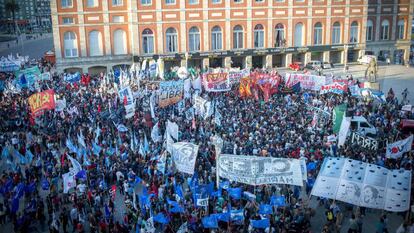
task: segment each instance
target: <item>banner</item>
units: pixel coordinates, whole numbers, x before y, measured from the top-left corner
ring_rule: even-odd
[[[131,117],[135,114],[135,105],[132,91],[131,90],[130,86],[127,86],[127,87],[120,89],[118,93],[121,103],[124,103],[124,105],[126,112],[125,118],[127,119]],[[124,101],[126,98],[126,104]]]
[[[208,108],[207,104],[210,102],[206,100],[199,96],[195,96],[194,99],[194,106],[195,114],[200,116],[204,118],[204,115],[208,113]]]
[[[36,93],[32,95],[28,98],[28,101],[32,114],[36,117],[42,114],[44,109],[45,110],[50,109],[54,109],[55,107],[54,92],[54,90],[47,90],[42,92]]]
[[[166,81],[160,82],[159,97],[159,107],[163,108],[175,103],[179,102],[183,98],[184,80],[180,80],[176,81]]]
[[[67,106],[65,97],[64,99],[58,100],[55,101],[55,105],[56,105],[55,111],[59,112],[63,111],[66,107]]]
[[[351,119],[352,118],[343,116],[343,118],[340,126],[340,130],[338,136],[338,146],[341,146],[345,144],[346,138],[348,134],[349,129],[351,124]]]
[[[45,72],[38,76],[37,80],[42,81],[52,80],[51,79],[51,77],[50,72]]]
[[[239,155],[221,155],[218,162],[219,176],[230,180],[251,185],[274,184],[285,184],[301,186],[303,185],[302,178],[301,162],[297,159],[274,158],[268,157],[262,157]]]
[[[2,60],[0,62],[0,72],[11,72],[18,71],[20,68],[21,63],[9,60],[2,57]]]
[[[377,150],[378,148],[378,142],[376,139],[365,136],[362,135],[355,132],[352,132],[351,137],[351,144],[355,144],[369,150]]]
[[[347,85],[345,84],[337,83],[333,83],[328,85],[324,85],[321,87],[320,94],[332,93],[337,94],[343,95],[342,94],[346,92],[347,92]]]
[[[64,189],[63,191],[64,193],[68,193],[71,188],[76,188],[76,180],[74,178],[74,174],[73,172],[69,172],[62,175],[63,181],[63,185]]]
[[[168,121],[167,124],[167,129],[166,129],[169,135],[171,136],[176,140],[178,140],[178,136],[179,128],[177,124],[170,121]]]
[[[340,130],[340,129],[345,112],[347,108],[347,106],[346,104],[342,104],[335,107],[333,113],[333,133],[337,134]]]
[[[287,87],[291,87],[293,86],[299,82],[302,89],[306,89],[315,91],[319,91],[323,85],[327,85],[328,84],[325,76],[308,75],[304,74],[296,74],[286,73],[285,78],[285,82]]]
[[[242,70],[230,70],[228,74],[228,78],[231,85],[232,84],[239,83],[240,79],[245,77],[249,77],[250,74],[250,70],[248,69],[244,69]]]
[[[211,92],[220,92],[227,91],[231,90],[231,86],[230,82],[228,78],[228,73],[205,73],[203,76],[203,80],[204,86],[206,91]]]
[[[64,81],[71,83],[79,82],[81,78],[81,76],[79,72],[74,73],[76,74],[68,74],[64,76]]]
[[[396,159],[402,156],[403,153],[411,151],[411,149],[413,141],[413,135],[411,135],[411,136],[403,140],[397,141],[393,143],[387,145],[386,157]]]
[[[411,178],[411,171],[407,170],[389,170],[383,167],[347,158],[337,158],[329,157],[324,160],[317,178],[311,193],[312,195],[341,201],[355,205],[371,208],[383,209],[388,211],[399,212],[408,210],[410,206]]]
[[[172,146],[172,158],[177,169],[181,172],[189,174],[194,174],[194,169],[198,151],[199,146],[191,143],[185,142],[177,142],[179,143],[174,143]]]

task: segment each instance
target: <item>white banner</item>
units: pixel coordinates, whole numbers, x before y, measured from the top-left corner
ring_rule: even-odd
[[[383,209],[389,211],[399,212],[408,210],[410,202],[411,180],[411,171],[405,170],[391,170],[372,164],[365,163],[360,161],[346,158],[334,158],[330,157],[325,159],[322,165],[311,194],[316,196],[338,200],[352,204],[372,208]]]
[[[401,157],[403,153],[408,152],[410,151],[412,146],[413,140],[413,135],[411,135],[411,136],[403,140],[397,141],[393,143],[387,145],[386,157],[389,158],[393,158],[395,159]]]
[[[251,185],[274,184],[285,184],[301,186],[303,185],[302,178],[303,178],[300,160],[296,159],[275,158],[269,157],[261,157],[241,155],[220,155],[218,164],[219,176],[234,181]]]
[[[68,192],[71,188],[75,188],[76,186],[76,180],[74,178],[74,174],[73,172],[69,172],[62,175],[63,181],[64,190],[63,191],[64,193],[68,193]]]
[[[358,133],[353,132],[351,136],[351,143],[354,144],[361,146],[363,148],[371,150],[377,150],[378,148],[378,141],[373,138],[372,138],[358,134]]]
[[[338,136],[338,146],[341,146],[345,144],[346,139],[350,126],[351,122],[351,118],[349,117],[345,117],[345,114],[341,123],[340,130]]]
[[[129,86],[126,87],[122,89],[118,92],[121,103],[124,103],[125,108],[126,112],[125,118],[127,119],[132,117],[135,113],[135,105],[134,101],[133,94]],[[126,97],[126,103],[125,105],[124,100]]]
[[[201,199],[197,199],[197,201],[196,205],[198,206],[207,207],[208,205],[208,196],[207,198]]]
[[[174,143],[172,146],[172,157],[176,167],[180,172],[183,172],[189,174],[193,174],[199,146],[191,143],[185,142],[177,142],[179,143]]]
[[[206,105],[208,101],[199,96],[196,95],[194,98],[194,107],[195,113],[196,115],[203,116],[207,110],[206,109]]]
[[[151,137],[154,142],[158,142],[161,141],[160,133],[158,125],[158,121],[157,123],[155,123],[152,129],[151,133]]]
[[[168,121],[167,124],[167,129],[166,129],[170,136],[171,136],[176,140],[178,140],[178,135],[179,129],[177,124],[170,121]]]
[[[304,74],[294,74],[286,73],[285,77],[285,81],[287,86],[290,87],[294,85],[299,82],[301,83],[301,88],[315,91],[319,91],[323,85],[327,85],[328,84],[325,76],[308,75]]]

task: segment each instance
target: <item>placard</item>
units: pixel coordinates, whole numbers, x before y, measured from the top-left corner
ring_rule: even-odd
[[[183,98],[184,80],[180,80],[176,81],[165,81],[160,83],[159,98],[159,107],[163,108],[175,103],[179,102]]]

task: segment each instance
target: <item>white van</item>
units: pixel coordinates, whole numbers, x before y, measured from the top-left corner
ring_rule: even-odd
[[[309,69],[315,70],[315,69],[323,67],[322,66],[322,62],[320,61],[309,61],[311,62],[307,63],[306,68]]]
[[[375,137],[377,134],[377,129],[367,121],[365,117],[359,116],[353,116],[351,119],[351,124],[350,128],[354,131],[355,131],[363,135],[370,137]]]
[[[377,57],[373,55],[365,55],[361,56],[360,58],[358,58],[357,62],[358,60],[358,64],[369,64],[373,58],[374,59],[377,60]]]

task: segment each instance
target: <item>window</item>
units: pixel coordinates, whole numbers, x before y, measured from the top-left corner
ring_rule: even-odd
[[[87,0],[87,7],[97,7],[98,5],[98,1],[96,0]]]
[[[359,30],[358,23],[355,21],[354,20],[351,24],[350,31],[350,43],[357,43],[358,41],[358,28]]]
[[[168,28],[166,32],[166,46],[167,52],[174,53],[172,52],[177,52],[177,33],[176,29],[172,28]]]
[[[373,24],[372,20],[368,20],[367,22],[366,33],[366,41],[372,41],[373,39]]]
[[[120,23],[124,22],[124,16],[113,16],[112,21],[115,23]]]
[[[319,22],[314,25],[314,44],[317,45],[321,45],[322,43],[322,24]]]
[[[145,29],[142,34],[143,48],[143,52],[146,54],[150,54],[154,53],[154,37],[153,32],[149,29]]]
[[[255,26],[254,31],[254,47],[256,48],[260,48],[264,47],[264,29],[262,25],[260,24],[259,24]]]
[[[341,26],[339,22],[335,22],[333,25],[332,34],[332,44],[340,44],[341,42]]]
[[[64,24],[73,24],[74,22],[73,18],[68,17],[64,17],[63,19],[62,17],[63,23]]]
[[[78,50],[76,34],[73,32],[65,32],[64,35],[64,51],[65,57],[69,57],[67,58],[74,57],[78,57]]]
[[[64,8],[68,8],[73,7],[73,4],[72,0],[61,0],[61,7]]]
[[[165,3],[168,4],[175,4],[175,0],[165,0]]]
[[[276,0],[276,2],[284,2],[286,0]]]
[[[398,35],[397,39],[403,39],[406,37],[404,36],[405,32],[404,34],[405,28],[405,24],[404,20],[399,20],[397,24],[398,26]]]
[[[103,54],[103,49],[102,36],[101,32],[95,30],[90,32],[89,33],[89,55],[92,56],[102,56]]]
[[[234,0],[235,3],[239,3],[243,2],[243,0]]]
[[[141,0],[141,4],[144,5],[151,5],[152,4],[151,0]]]
[[[122,6],[123,4],[123,0],[112,0],[112,5],[115,6]]]
[[[198,4],[199,3],[198,0],[189,0],[189,4]]]
[[[200,33],[198,28],[196,27],[191,27],[189,31],[189,51],[199,51],[200,49]]]
[[[212,28],[211,37],[211,44],[212,50],[221,50],[222,48],[222,35],[221,28],[218,26],[216,26]]]
[[[302,23],[298,23],[298,25],[297,23],[295,27],[294,42],[294,46],[299,47],[301,47],[303,44],[303,25]]]
[[[243,29],[240,25],[236,25],[233,29],[233,48],[235,49],[239,49],[243,48]]]
[[[276,25],[275,30],[275,47],[283,47],[285,44],[284,32],[284,28],[283,24],[280,24],[280,23]]]
[[[212,0],[212,3],[215,4],[221,3],[221,0]]]
[[[120,55],[127,54],[127,44],[126,33],[124,30],[118,29],[114,31],[114,37],[113,41],[114,45],[114,54],[116,55]]]
[[[255,2],[263,2],[265,0],[255,0]]]
[[[381,24],[381,39],[384,40],[389,40],[389,21],[387,20],[383,20]]]

